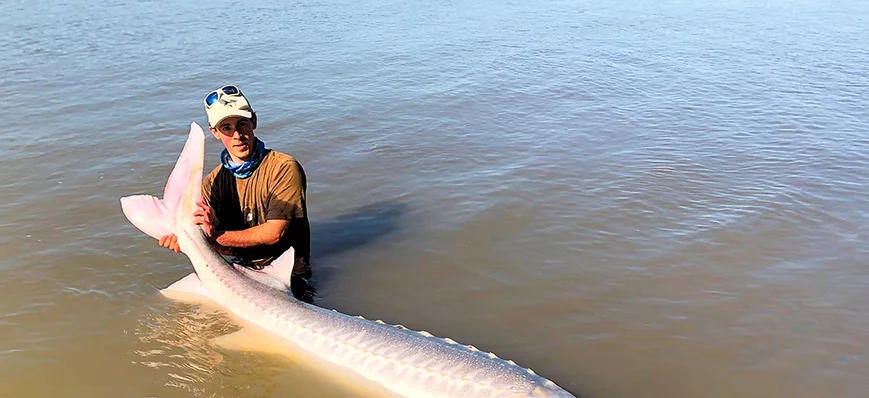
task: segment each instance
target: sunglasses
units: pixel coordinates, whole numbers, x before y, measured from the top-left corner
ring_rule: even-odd
[[[210,108],[215,102],[217,102],[221,95],[221,91],[224,95],[238,96],[242,95],[240,90],[236,86],[232,85],[228,85],[221,88],[210,93],[205,97],[204,101],[206,108]]]

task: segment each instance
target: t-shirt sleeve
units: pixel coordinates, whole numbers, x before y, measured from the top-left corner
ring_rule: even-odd
[[[306,206],[306,175],[301,165],[294,159],[283,164],[277,169],[274,183],[269,200],[266,213],[266,220],[289,220],[307,217]]]

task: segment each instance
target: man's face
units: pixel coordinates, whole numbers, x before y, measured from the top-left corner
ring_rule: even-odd
[[[221,141],[231,156],[235,159],[243,161],[247,161],[255,151],[254,142],[255,117],[250,119],[234,116],[224,119],[218,126],[209,128],[215,137]]]

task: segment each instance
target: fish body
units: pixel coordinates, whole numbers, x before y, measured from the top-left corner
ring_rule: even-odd
[[[186,254],[195,269],[197,289],[228,312],[313,355],[354,372],[400,395],[411,397],[539,397],[565,398],[574,396],[547,379],[525,368],[486,352],[423,332],[352,316],[299,301],[292,297],[280,283],[271,283],[260,274],[231,264],[213,249],[199,226],[195,225],[192,214],[200,195],[204,150],[204,133],[194,122],[184,149],[170,177],[162,200],[151,196],[139,195],[121,198],[123,211],[133,224],[151,236],[159,237],[171,232],[176,235],[182,252]]]

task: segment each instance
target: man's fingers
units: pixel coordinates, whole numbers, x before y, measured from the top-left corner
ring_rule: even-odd
[[[194,223],[197,225],[211,225],[211,221],[209,217],[200,215],[201,216],[196,216],[194,219]]]
[[[202,225],[206,224],[211,225],[213,222],[211,210],[201,202],[197,204],[200,205],[194,212],[193,214],[195,218],[195,223],[198,225]]]
[[[172,234],[161,237],[159,240],[159,245],[167,248],[176,252],[180,252],[180,246],[178,243],[177,235]]]

